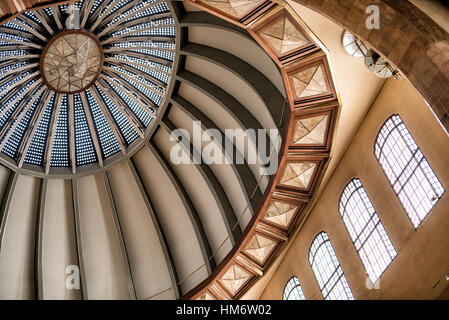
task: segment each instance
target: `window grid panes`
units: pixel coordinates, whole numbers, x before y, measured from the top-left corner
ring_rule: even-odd
[[[122,53],[120,54],[114,54],[113,56],[114,58],[123,62],[130,62],[133,66],[138,65],[146,66],[145,67],[144,71],[148,67],[158,69],[162,71],[162,72],[169,73],[171,72],[171,68],[168,66],[166,66],[157,61],[154,61],[150,59],[145,59],[127,55]]]
[[[152,118],[150,114],[140,106],[133,100],[128,96],[132,93],[124,93],[123,90],[119,89],[116,85],[116,79],[110,79],[111,81],[107,83],[124,102],[127,106],[128,105],[133,112],[145,126],[148,126]],[[121,83],[118,83],[119,87],[121,87],[122,89]]]
[[[32,140],[27,153],[24,161],[31,164],[38,165],[42,165],[44,152],[47,138],[51,114],[54,106],[55,94],[51,92],[51,97],[49,102],[47,106],[42,106],[45,110],[41,119],[39,123],[35,134]]]
[[[106,158],[120,151],[120,146],[111,129],[105,117],[92,94],[90,90],[86,90],[86,94],[88,101],[89,108],[93,119],[96,130],[97,135],[100,141],[100,144],[103,155]]]
[[[0,117],[0,128],[4,128],[3,127],[7,122],[11,115],[20,104],[23,99],[23,94],[34,84],[35,80],[30,80],[26,85],[22,85],[20,89],[11,95],[11,94],[7,95],[4,99],[7,101],[0,107],[0,111],[5,113]],[[9,97],[8,101],[6,99]]]
[[[415,228],[417,228],[441,197],[445,191],[440,182],[403,122],[399,115],[392,115],[385,123],[378,134],[375,145],[375,155],[388,179],[393,189],[397,195]]]
[[[74,108],[75,130],[75,136],[76,158],[77,165],[82,165],[98,161],[97,158],[87,122],[86,116],[84,112],[80,94],[74,94]]]
[[[294,277],[290,278],[285,287],[283,293],[283,300],[306,300],[298,278],[296,276],[292,276]]]
[[[323,296],[324,300],[354,300],[353,296],[348,284],[345,276],[336,256],[333,248],[326,232],[321,232],[316,236],[311,245],[309,256],[309,262],[316,278]]]
[[[0,88],[0,99],[1,99],[7,96],[7,94],[11,92],[15,86],[17,86],[20,81],[25,81],[27,76],[29,76],[29,71],[25,71],[25,72],[18,74],[17,76],[11,75],[5,77],[1,76],[2,84],[3,84]],[[8,51],[11,55],[16,55],[15,51]],[[2,109],[7,106],[6,105],[0,107],[2,108]],[[0,58],[2,58],[1,54],[0,53]],[[2,82],[6,80],[6,83]]]
[[[375,283],[393,260],[397,253],[382,224],[360,180],[354,178],[345,188],[340,199],[339,210],[347,230],[359,255],[372,283]]]
[[[22,103],[18,108],[21,108],[17,117],[10,125],[7,133],[8,135],[15,125],[15,130],[11,133],[10,139],[6,143],[2,152],[3,152],[13,158],[15,158],[19,146],[22,140],[24,134],[39,102],[40,97],[42,96],[42,92],[39,91],[40,88],[36,88],[32,95],[39,95],[29,107],[30,108],[24,107]]]
[[[119,71],[118,77],[122,80],[119,81],[124,85],[124,81],[129,87],[129,85],[136,89],[131,91],[139,92],[139,91],[143,93],[152,103],[156,105],[160,105],[162,101],[162,97],[158,95],[146,87],[149,87],[162,93],[159,87],[152,83],[147,81],[144,77],[140,76],[133,75],[133,74],[119,67],[111,67]],[[129,78],[124,77],[122,74],[126,74]],[[135,79],[140,82],[137,82],[130,79]]]
[[[125,137],[127,145],[131,144],[134,141],[139,137],[138,133],[136,131],[125,117],[118,109],[117,107],[101,89],[100,87],[96,86],[96,88],[104,102],[111,112],[112,115],[117,124],[122,135]]]
[[[67,95],[63,95],[61,100],[61,104],[56,127],[55,134],[51,156],[50,165],[56,167],[64,167],[69,165],[69,156],[68,133],[68,112]]]

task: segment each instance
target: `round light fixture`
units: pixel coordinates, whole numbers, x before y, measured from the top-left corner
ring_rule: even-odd
[[[103,62],[103,51],[100,43],[94,35],[84,30],[66,30],[55,35],[46,46],[41,57],[41,72],[42,78],[48,87],[52,90],[58,93],[67,93],[67,94],[80,92],[90,87],[97,79],[101,73]]]

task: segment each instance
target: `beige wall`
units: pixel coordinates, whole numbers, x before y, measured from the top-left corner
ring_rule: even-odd
[[[287,3],[312,31],[323,44],[328,52],[327,56],[333,73],[332,77],[338,94],[341,106],[338,121],[340,128],[344,128],[344,130],[337,130],[333,139],[332,156],[321,185],[317,192],[321,193],[323,184],[325,185],[337,166],[350,142],[377,96],[383,85],[385,80],[375,76],[375,74],[367,69],[362,58],[355,58],[349,55],[344,49],[341,43],[341,38],[345,29],[322,15],[292,0],[287,0]]]
[[[307,220],[298,234],[262,295],[261,299],[280,299],[286,282],[293,274],[299,277],[306,299],[323,299],[308,261],[308,253],[311,242],[322,229],[328,233],[355,299],[434,299],[439,297],[448,286],[448,282],[444,280],[432,288],[449,269],[449,218],[447,214],[449,206],[447,191],[419,227],[415,230],[375,158],[373,152],[374,141],[379,130],[384,122],[391,114],[398,113],[402,118],[446,190],[449,185],[449,139],[423,100],[407,80],[398,81],[391,79],[386,84],[373,105]],[[380,290],[369,290],[366,286],[367,275],[338,212],[338,201],[344,187],[354,177],[360,178],[398,254],[391,264],[380,278]]]

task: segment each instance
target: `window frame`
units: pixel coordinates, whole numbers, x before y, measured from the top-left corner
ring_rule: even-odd
[[[360,178],[354,177],[344,187],[338,203],[338,211],[353,246],[372,284],[377,282],[397,257],[398,253],[394,245],[383,224],[382,220],[379,216]],[[378,234],[383,231],[388,239],[393,250],[394,250],[394,255],[388,250],[388,246],[385,242],[381,235],[379,235],[386,250],[389,255],[390,260],[382,271],[375,280],[371,279],[367,266],[362,258],[361,253],[365,245],[377,229]],[[343,216],[349,216],[346,209],[349,202],[356,192],[358,193],[363,191],[372,208],[373,213],[370,213],[370,211],[365,200],[361,196],[361,200],[366,211],[369,217],[364,226],[362,226],[361,231],[357,234],[355,230],[355,226],[351,223],[351,219],[349,218],[350,227],[354,230],[356,238],[354,240]],[[368,229],[370,223],[374,224],[374,228],[370,231],[368,236],[361,242],[360,239],[364,231]],[[343,198],[347,189],[350,188],[351,184],[354,184],[354,190],[350,193],[345,202],[343,202]],[[374,269],[368,258],[368,254],[365,253],[367,260],[368,266]],[[359,248],[357,249],[356,243],[358,240],[361,243]],[[361,184],[358,188],[355,182],[356,180]],[[373,222],[373,221],[375,217],[377,218],[378,222]],[[379,230],[379,226],[381,226],[383,230]],[[341,209],[343,206],[343,212]]]
[[[340,262],[333,247],[328,233],[324,231],[320,231],[313,239],[309,247],[308,260],[316,281],[324,300],[334,300],[332,299],[328,299],[329,296],[336,287],[338,283],[344,279],[344,283],[342,284],[347,299],[335,299],[338,300],[354,300],[353,294],[346,277]],[[316,254],[318,253],[320,248],[324,245],[326,245],[326,250],[329,255],[327,244],[328,242],[333,252],[333,255],[330,255],[330,260],[338,264],[332,271],[329,277],[324,283],[322,288],[318,279],[319,276],[322,280],[324,279],[321,275],[316,273],[313,266],[315,261]],[[321,235],[325,235],[326,239],[317,245],[312,259],[312,248],[318,239]],[[329,290],[325,288],[332,279],[335,274],[337,274],[338,278]],[[326,295],[324,295],[323,290],[326,289],[327,291]],[[339,271],[341,271],[341,275],[338,276]],[[345,283],[348,289],[347,291],[345,287]]]
[[[298,278],[295,274],[294,276],[290,277],[286,283],[285,283],[282,295],[282,300],[288,301],[289,300],[294,300],[301,301],[306,300],[302,287]],[[294,290],[299,290],[298,294],[301,299],[289,299]],[[286,296],[286,292],[288,285],[293,282],[292,286],[289,290],[287,297],[284,296]]]
[[[374,142],[373,153],[376,160],[388,182],[389,185],[395,194],[408,218],[415,230],[419,228],[446,192],[446,190],[424,154],[412,134],[399,114],[395,113],[388,117],[381,126],[378,131]],[[420,168],[426,180],[434,191],[435,191],[434,185],[432,184],[421,166],[423,162],[427,163],[429,168],[434,175],[436,181],[441,187],[443,191],[441,194],[432,205],[423,218],[421,219],[415,208],[409,213],[405,205],[401,199],[400,195],[407,185],[412,177],[415,176],[417,169]],[[400,137],[413,156],[408,160],[406,165],[399,176],[395,178],[396,182],[392,183],[383,165],[380,161],[385,144],[391,134],[395,130],[399,131]],[[401,186],[400,191],[396,192],[394,185],[410,165],[411,161],[416,160],[416,155],[418,152],[422,154],[422,158],[413,169],[413,173],[408,177],[406,182]],[[416,147],[416,151],[412,151],[406,139],[402,133],[398,128],[402,125],[404,126]],[[389,130],[382,144],[378,143],[383,130],[387,125],[390,120],[394,124],[393,128]],[[409,194],[403,193],[409,203],[411,203]],[[398,117],[401,123],[397,124],[394,121],[394,117]],[[414,220],[417,218],[420,222],[415,225]],[[375,154],[378,147],[379,149],[379,157]],[[396,164],[399,159],[395,159]]]

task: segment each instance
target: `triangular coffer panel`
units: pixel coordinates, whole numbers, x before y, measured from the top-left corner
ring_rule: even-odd
[[[311,43],[297,27],[291,20],[288,16],[282,14],[282,16],[273,21],[273,23],[267,27],[262,31],[262,36],[274,50],[277,54],[279,56],[283,55],[294,50],[305,46]]]
[[[243,17],[267,0],[204,0],[204,3],[223,11],[239,19]]]
[[[307,163],[302,162],[298,163],[288,163],[286,167],[280,183],[281,185],[308,190],[310,186],[316,167],[316,163]]]
[[[258,234],[255,234],[249,242],[245,248],[244,252],[255,259],[260,263],[263,264],[268,257],[276,246],[277,242],[273,240]]]
[[[268,209],[265,214],[264,219],[268,221],[285,229],[289,226],[297,211],[298,207],[299,206],[295,205],[278,201],[271,201],[270,205]]]
[[[319,115],[313,117],[302,119],[297,120],[295,128],[294,136],[293,141],[295,145],[324,145],[326,136],[326,133],[329,115]]]
[[[305,98],[325,94],[329,92],[329,89],[326,81],[326,77],[322,65],[317,65],[301,71],[295,73],[291,75],[291,77],[296,98]]]
[[[234,263],[224,274],[220,279],[221,284],[233,295],[235,295],[246,283],[248,281],[252,278],[252,275],[247,271],[238,265]]]

